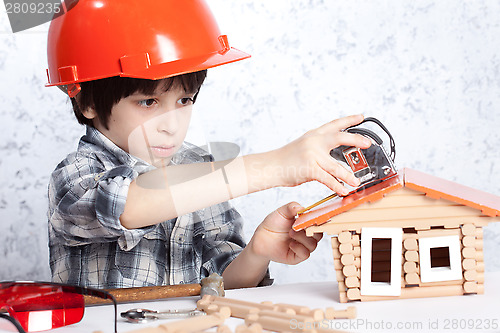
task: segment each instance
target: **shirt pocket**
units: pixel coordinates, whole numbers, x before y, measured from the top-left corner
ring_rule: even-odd
[[[116,266],[124,279],[129,279],[133,280],[134,286],[163,285],[168,274],[167,270],[168,260],[168,240],[164,232],[159,228],[155,228],[154,230],[144,235],[139,244],[129,251],[117,251],[115,260]]]

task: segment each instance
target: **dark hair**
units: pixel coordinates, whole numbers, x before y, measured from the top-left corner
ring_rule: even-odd
[[[79,123],[84,125],[93,126],[92,120],[85,117],[82,112],[90,108],[94,109],[100,122],[107,128],[112,107],[122,99],[127,97],[135,93],[140,93],[146,95],[152,95],[160,85],[163,91],[168,91],[173,87],[181,86],[187,93],[197,93],[206,78],[207,70],[203,70],[197,72],[189,73],[159,80],[139,79],[135,78],[119,77],[118,76],[90,81],[81,83],[81,90],[77,96],[71,99],[74,113]]]

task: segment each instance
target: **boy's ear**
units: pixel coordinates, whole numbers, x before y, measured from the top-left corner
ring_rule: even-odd
[[[95,119],[93,118],[97,117],[97,113],[94,109],[89,107],[85,110],[82,111],[83,116],[88,119]]]

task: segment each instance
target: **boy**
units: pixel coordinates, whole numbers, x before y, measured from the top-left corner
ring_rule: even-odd
[[[247,58],[245,53],[229,47],[226,37],[219,34],[218,27],[203,0],[95,1],[78,1],[71,10],[51,23],[48,40],[49,84],[63,87],[70,97],[77,120],[87,126],[87,134],[81,139],[77,152],[71,154],[55,168],[49,186],[49,239],[51,268],[54,281],[103,288],[111,288],[198,282],[213,272],[223,275],[226,288],[255,286],[264,281],[270,260],[293,265],[307,259],[319,240],[290,230],[301,205],[291,202],[271,213],[259,226],[246,247],[241,235],[241,217],[227,201],[232,198],[276,186],[294,186],[310,180],[318,180],[340,194],[348,191],[339,181],[355,186],[360,182],[329,156],[329,151],[340,144],[367,148],[371,143],[361,136],[341,131],[362,121],[362,116],[347,117],[327,124],[272,152],[239,157],[229,161],[215,162],[207,152],[184,142],[192,108],[208,68]]]

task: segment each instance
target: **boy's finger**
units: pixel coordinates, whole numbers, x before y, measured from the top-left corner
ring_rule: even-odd
[[[334,137],[333,137],[335,142],[332,145],[332,149],[342,145],[349,146],[353,146],[365,149],[371,146],[372,142],[367,138],[359,134],[355,134],[347,132],[339,132],[341,133],[336,133]]]
[[[292,262],[289,262],[293,264],[299,263],[305,260],[310,257],[310,252],[304,245],[299,242],[295,241],[291,241],[293,242],[290,242],[289,247],[291,251],[290,255],[294,257],[288,259]]]
[[[310,252],[312,252],[316,249],[318,241],[316,238],[312,237],[308,237],[304,231],[297,232],[293,231],[291,232],[290,233],[290,237],[301,244]]]
[[[323,169],[321,173],[316,175],[315,179],[329,188],[336,193],[340,195],[344,195],[348,194],[349,190],[338,181],[332,174],[328,172]]]
[[[295,220],[295,217],[298,211],[299,211],[304,208],[299,204],[296,202],[292,202],[280,207],[276,210],[279,215],[281,215],[284,219],[289,220]]]
[[[322,161],[320,165],[323,170],[336,179],[339,184],[340,184],[339,180],[348,184],[354,187],[359,186],[360,180],[356,178],[352,170],[349,170],[332,158]],[[340,185],[343,187],[345,186]]]
[[[325,124],[318,128],[320,131],[331,132],[333,131],[336,132],[343,130],[347,128],[358,124],[363,121],[364,117],[364,116],[360,114],[358,115],[353,115],[337,119]]]

